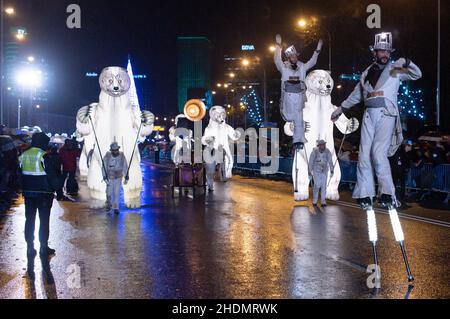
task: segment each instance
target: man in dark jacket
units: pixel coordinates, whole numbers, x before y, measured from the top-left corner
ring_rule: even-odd
[[[41,257],[47,257],[54,254],[55,250],[48,247],[50,214],[54,197],[54,192],[60,188],[60,179],[54,169],[49,158],[45,152],[48,146],[50,139],[43,133],[35,133],[32,138],[32,143],[30,148],[21,155],[20,159],[20,163],[23,195],[25,199],[25,214],[26,218],[25,227],[25,239],[27,243],[27,255],[29,260],[34,258],[37,253],[34,247],[34,236],[36,212],[39,211],[40,226],[39,230],[40,252]]]

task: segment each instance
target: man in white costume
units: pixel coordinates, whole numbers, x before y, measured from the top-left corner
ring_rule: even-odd
[[[399,87],[403,81],[417,80],[422,77],[421,70],[410,59],[401,58],[394,63],[390,63],[391,54],[394,50],[392,46],[392,33],[381,33],[376,36],[375,45],[371,47],[376,61],[362,73],[361,79],[351,94],[332,115],[332,120],[336,121],[344,111],[350,109],[363,101],[366,109],[363,120],[357,177],[357,183],[352,197],[357,199],[361,206],[372,205],[372,199],[376,196],[374,176],[373,172],[375,171],[379,186],[378,191],[382,205],[387,206],[392,204],[397,208],[397,201],[395,197],[395,187],[393,181],[388,157],[393,156],[403,140],[399,109],[397,103]]]
[[[377,251],[376,247],[378,238],[376,218],[372,200],[375,196],[375,183],[373,174],[374,170],[378,181],[378,193],[381,205],[388,208],[395,237],[400,246],[407,272],[408,281],[412,282],[414,278],[411,272],[404,245],[405,238],[396,208],[398,207],[398,202],[395,196],[395,188],[392,177],[388,157],[394,155],[403,140],[399,108],[397,104],[398,91],[402,81],[417,80],[422,77],[421,70],[413,63],[409,59],[401,58],[394,63],[390,63],[391,54],[394,50],[392,46],[392,33],[383,33],[375,35],[375,43],[372,49],[375,61],[362,75],[361,79],[351,94],[332,115],[332,120],[336,121],[344,111],[364,101],[365,110],[361,135],[361,141],[357,174],[357,184],[354,191],[353,196],[367,213],[369,236],[373,250],[376,279],[379,286],[379,271]],[[377,290],[381,287],[376,285]]]
[[[316,65],[320,53],[323,45],[323,41],[319,40],[317,47],[312,57],[306,64],[299,61],[299,54],[294,46],[291,46],[284,52],[288,60],[283,63],[282,56],[282,39],[280,35],[276,35],[276,44],[274,59],[275,64],[282,76],[281,81],[281,113],[285,121],[294,123],[294,130],[293,143],[297,149],[302,149],[304,145],[307,141],[305,137],[305,126],[303,117],[303,113],[306,97],[306,87],[305,82],[306,74],[310,69]]]
[[[234,161],[230,141],[236,141],[240,139],[241,133],[226,123],[226,110],[221,106],[213,106],[210,110],[210,121],[204,132],[202,139],[202,143],[207,147],[207,151],[213,156],[210,159],[206,158],[207,187],[209,191],[214,191],[214,177],[217,163],[221,165],[221,180],[232,179],[232,170]],[[221,155],[222,153],[224,157],[223,160],[215,158]]]
[[[119,199],[122,182],[123,178],[126,186],[130,178],[126,176],[128,168],[127,160],[122,152],[120,152],[120,147],[117,142],[113,142],[110,147],[110,151],[106,153],[103,160],[105,165],[106,173],[103,170],[103,178],[107,186],[106,191],[107,200],[106,203],[106,210],[109,211],[113,209],[115,214],[119,214]]]
[[[334,174],[334,168],[331,151],[326,147],[326,142],[323,140],[319,140],[317,143],[317,148],[315,148],[311,154],[309,162],[309,173],[313,178],[314,182],[313,193],[313,205],[317,207],[319,196],[319,191],[321,194],[321,206],[326,208],[326,193],[328,177],[328,172],[331,171],[331,176],[335,175]]]

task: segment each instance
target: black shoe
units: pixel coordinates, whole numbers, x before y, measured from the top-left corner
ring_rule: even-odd
[[[363,210],[368,210],[372,208],[373,207],[373,203],[371,198],[369,197],[365,198],[362,198],[357,200],[358,204],[360,205]]]
[[[51,256],[55,255],[56,251],[55,249],[51,249],[51,248],[47,246],[48,247],[41,248],[40,251],[40,256]]]
[[[303,150],[304,148],[304,143],[300,142],[296,143],[294,143],[294,146],[295,150]]]
[[[119,215],[120,212],[119,209],[114,209],[114,214]]]
[[[323,208],[327,207],[327,204],[322,204],[321,207]]]
[[[313,204],[313,207],[318,207],[318,204]]]
[[[383,208],[387,208],[389,209],[398,207],[392,195],[382,194],[379,200],[380,204]]]

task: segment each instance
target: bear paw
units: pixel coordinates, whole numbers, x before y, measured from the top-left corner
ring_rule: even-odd
[[[125,206],[130,209],[134,209],[139,208],[141,207],[140,198],[138,197],[134,197],[136,198],[129,198],[125,200]]]
[[[340,196],[338,191],[335,191],[331,192],[327,192],[326,198],[330,200],[337,201],[340,199]]]
[[[309,199],[309,195],[308,193],[304,193],[296,192],[295,191],[294,196],[295,201],[305,201]]]

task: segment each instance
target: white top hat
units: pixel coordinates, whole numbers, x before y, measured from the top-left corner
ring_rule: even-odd
[[[393,52],[396,50],[394,49],[393,48],[393,42],[392,33],[390,32],[382,32],[384,33],[377,34],[375,37],[375,45],[370,47],[371,51],[382,50]]]
[[[293,46],[288,47],[285,51],[285,55],[288,57],[293,56],[293,55],[297,56],[299,55],[295,47],[295,46],[291,45]]]

